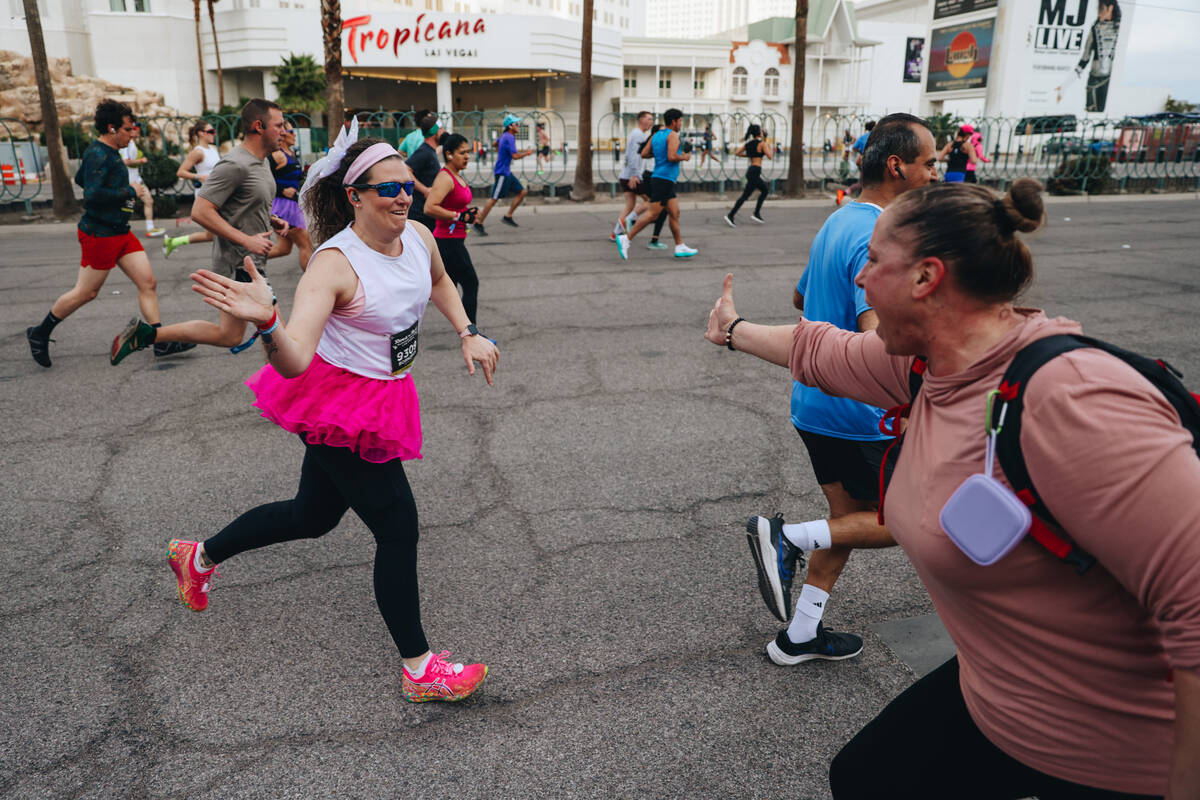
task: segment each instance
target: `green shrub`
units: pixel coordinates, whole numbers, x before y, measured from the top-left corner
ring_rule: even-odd
[[[178,210],[178,203],[175,196],[167,194],[156,194],[153,199],[153,214],[156,219],[167,219],[174,218]]]
[[[91,134],[78,123],[68,122],[60,125],[61,137],[69,159],[79,159],[90,144],[92,140]],[[41,145],[46,146],[46,135],[43,131],[39,136]]]
[[[176,173],[180,166],[180,162],[161,153],[147,153],[147,162],[140,167],[140,174],[145,185],[156,194],[174,187],[178,180]]]
[[[1085,191],[1089,194],[1098,194],[1106,192],[1111,180],[1111,164],[1108,156],[1098,155],[1088,155],[1083,157],[1070,158],[1060,163],[1052,176],[1047,182],[1047,190],[1052,194],[1060,195],[1075,194]]]

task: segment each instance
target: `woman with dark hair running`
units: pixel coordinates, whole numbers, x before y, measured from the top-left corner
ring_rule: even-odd
[[[764,145],[761,127],[757,124],[750,124],[745,137],[746,141],[737,151],[735,155],[749,157],[750,163],[746,175],[746,184],[745,189],[728,214],[724,216],[724,221],[731,227],[736,227],[735,217],[737,212],[754,191],[759,191],[754,213],[750,217],[755,222],[761,224],[765,222],[761,216],[761,209],[769,190],[761,175],[763,157],[769,160],[773,158],[771,147]]]
[[[264,416],[303,439],[306,448],[295,499],[252,508],[205,542],[171,540],[168,560],[177,577],[180,600],[194,612],[206,609],[215,565],[248,550],[297,539],[320,537],[334,528],[349,507],[355,511],[375,536],[374,589],[380,611],[403,660],[402,691],[408,701],[460,700],[475,691],[488,672],[486,665],[452,663],[446,651],[433,655],[422,630],[417,574],[418,514],[402,461],[419,457],[422,438],[417,394],[410,371],[417,354],[419,326],[430,299],[459,332],[463,357],[472,376],[478,361],[490,386],[499,350],[470,323],[427,228],[406,224],[414,186],[411,172],[390,143],[366,138],[329,157],[303,201],[319,246],[297,287],[287,323],[272,305],[272,291],[249,257],[244,264],[253,282],[243,284],[204,269],[192,275],[196,289],[212,307],[256,325],[269,363],[247,381]]]
[[[194,188],[200,188],[221,158],[216,145],[217,133],[215,126],[211,121],[202,118],[189,128],[187,135],[192,149],[187,155],[177,170],[177,177],[191,182]],[[177,249],[188,244],[209,242],[213,242],[213,234],[205,229],[191,234],[163,238],[164,257],[169,257]]]
[[[295,245],[298,249],[300,268],[304,271],[312,255],[312,245],[307,229],[307,224],[298,202],[299,191],[303,175],[303,170],[295,154],[296,133],[294,123],[287,120],[280,148],[270,154],[269,163],[276,187],[276,194],[271,207],[271,214],[280,217],[290,224],[284,236],[278,238],[267,258],[277,258],[289,254]]]
[[[471,145],[463,135],[455,133],[447,136],[442,145],[445,166],[434,179],[425,206],[426,215],[436,220],[433,234],[446,271],[453,283],[462,288],[462,302],[467,315],[472,323],[477,321],[478,278],[465,243],[468,225],[473,222],[477,208],[469,207],[472,196],[471,188],[460,175],[471,159]]]

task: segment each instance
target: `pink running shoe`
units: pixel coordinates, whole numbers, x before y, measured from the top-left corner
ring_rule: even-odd
[[[177,578],[179,598],[186,607],[197,612],[204,611],[208,606],[208,594],[211,584],[211,579],[217,574],[215,568],[202,572],[195,568],[194,560],[198,542],[173,539],[168,544],[168,561]]]
[[[419,680],[411,677],[406,666],[403,670],[402,687],[405,699],[411,702],[445,701],[456,702],[469,696],[477,689],[487,675],[488,667],[483,664],[471,664],[451,663],[445,660],[450,651],[443,651],[430,659],[423,676]]]

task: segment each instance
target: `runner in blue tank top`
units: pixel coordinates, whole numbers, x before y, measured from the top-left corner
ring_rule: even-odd
[[[680,169],[680,163],[691,159],[691,145],[682,141],[679,132],[682,126],[683,111],[673,108],[663,114],[664,125],[650,140],[643,155],[653,155],[655,164],[650,181],[650,204],[647,212],[641,215],[627,237],[623,232],[615,237],[621,259],[627,259],[631,239],[649,224],[653,223],[664,207],[667,211],[670,228],[675,241],[674,255],[678,258],[692,257],[699,251],[687,246],[683,241],[679,224],[679,207],[675,189]]]

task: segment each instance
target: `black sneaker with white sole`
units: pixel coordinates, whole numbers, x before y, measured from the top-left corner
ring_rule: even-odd
[[[48,345],[52,340],[48,336],[39,334],[37,327],[28,327],[26,333],[32,357],[40,366],[47,368],[51,367],[51,362]]]
[[[782,532],[784,521],[780,513],[773,517],[753,516],[749,518],[746,527],[748,543],[757,569],[760,592],[767,607],[780,621],[787,622],[791,607],[791,588],[796,569],[803,568],[805,561],[804,552],[792,544]]]
[[[512,227],[519,227],[519,226],[512,217],[506,216],[502,216],[501,222]]]
[[[736,228],[737,226],[735,221],[733,215],[727,213],[723,218],[724,221],[729,227]]]
[[[756,213],[751,215],[750,219],[754,222],[760,224],[765,224],[765,220],[760,216]]]
[[[767,644],[766,652],[772,662],[781,666],[790,666],[813,660],[829,660],[834,661],[848,659],[860,654],[863,648],[863,639],[855,634],[830,631],[818,622],[816,637],[810,641],[798,644],[792,642],[788,636],[786,629],[781,631],[774,640]]]

